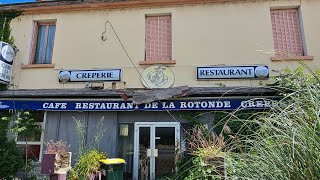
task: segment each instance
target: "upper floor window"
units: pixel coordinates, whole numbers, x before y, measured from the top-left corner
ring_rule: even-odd
[[[160,16],[146,16],[146,20],[145,31],[146,35],[144,36],[146,37],[145,42],[146,47],[145,48],[145,60],[148,61],[165,61],[172,60],[172,32],[171,15],[164,15]]]
[[[35,22],[35,29],[34,33],[33,44],[31,62],[33,64],[52,64],[52,56],[54,43],[56,26],[54,22]]]
[[[276,57],[296,57],[303,56],[304,54],[302,39],[301,27],[300,26],[299,14],[298,9],[294,8],[295,9],[272,9],[271,11],[271,15],[273,35],[274,45]]]

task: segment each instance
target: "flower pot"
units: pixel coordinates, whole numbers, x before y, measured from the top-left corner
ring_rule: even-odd
[[[44,153],[42,157],[41,170],[41,174],[50,175],[54,174],[55,163],[55,159],[56,155],[55,153]]]
[[[43,155],[41,167],[41,174],[51,175],[54,174],[67,174],[67,172],[71,167],[71,152],[60,153],[58,152],[56,153],[44,153]]]

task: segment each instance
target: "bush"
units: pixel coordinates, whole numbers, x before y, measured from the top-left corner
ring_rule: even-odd
[[[309,75],[305,73],[303,68],[299,68],[292,72],[287,69],[285,74],[277,78],[277,88],[285,90],[283,93],[284,97],[282,101],[283,106],[273,108],[270,112],[260,115],[249,123],[254,123],[260,128],[249,135],[245,136],[239,138],[242,144],[250,144],[250,150],[246,153],[236,153],[231,150],[227,153],[227,168],[228,176],[233,179],[320,179],[320,93],[320,73],[311,71]]]
[[[181,160],[184,162],[178,164],[179,167],[177,176],[169,177],[166,179],[173,179],[196,180],[204,180],[219,179],[223,179],[224,175],[224,154],[222,151],[225,145],[224,138],[221,134],[217,135],[209,130],[206,126],[201,125],[197,125],[192,129],[188,139],[188,144],[187,148],[188,152],[188,158]]]
[[[73,180],[81,180],[88,179],[92,176],[97,176],[100,170],[100,164],[99,160],[104,159],[106,158],[106,154],[94,149],[90,149],[92,150],[89,150],[80,156],[78,161],[70,171],[70,175],[69,175],[68,179]]]
[[[9,120],[5,118],[1,118],[3,119],[0,119],[0,165],[0,179],[5,178],[10,179],[14,177],[18,171],[20,169],[24,166],[23,161],[23,156],[21,152],[17,149],[15,141],[9,141],[6,136],[8,136],[7,135]]]

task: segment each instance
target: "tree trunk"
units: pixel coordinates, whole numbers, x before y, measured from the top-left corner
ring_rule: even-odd
[[[25,150],[25,154],[26,152],[25,157],[25,178],[27,178],[27,166],[28,162],[27,158],[28,150],[27,138],[25,136],[25,144],[26,142]]]

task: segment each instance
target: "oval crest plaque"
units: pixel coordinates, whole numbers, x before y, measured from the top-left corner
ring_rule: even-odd
[[[151,66],[147,68],[142,72],[141,79],[142,84],[147,88],[168,88],[172,86],[174,82],[174,78],[175,79],[173,71],[169,68],[164,66]]]

